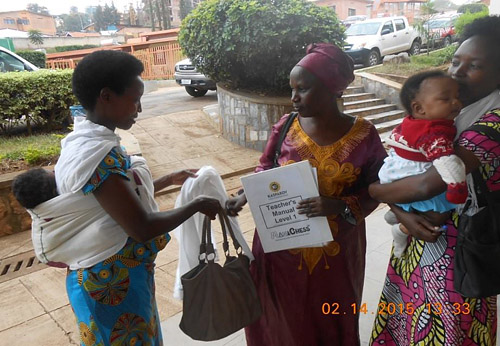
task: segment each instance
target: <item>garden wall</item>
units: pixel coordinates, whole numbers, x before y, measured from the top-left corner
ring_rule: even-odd
[[[230,141],[245,147],[263,151],[271,130],[272,125],[278,121],[284,114],[289,113],[292,109],[292,105],[289,97],[275,97],[261,96],[247,92],[231,91],[218,84],[217,91],[219,110],[219,119],[220,123],[217,127],[221,130],[223,137]]]

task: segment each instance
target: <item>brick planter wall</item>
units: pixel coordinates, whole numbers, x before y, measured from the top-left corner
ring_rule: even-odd
[[[230,141],[245,147],[263,151],[271,130],[272,125],[278,121],[284,114],[289,113],[292,109],[290,97],[273,97],[261,96],[252,93],[229,90],[218,84],[217,91],[220,127],[223,137]]]
[[[16,172],[14,173],[0,175],[0,237],[24,231],[31,230],[31,218],[24,208],[19,204],[12,194],[11,189],[12,180],[18,175],[23,172]]]

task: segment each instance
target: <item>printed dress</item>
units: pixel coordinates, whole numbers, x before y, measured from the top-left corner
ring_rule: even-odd
[[[155,297],[154,270],[156,253],[165,247],[170,238],[168,234],[156,238],[146,243],[139,243],[130,238],[122,249],[118,253],[99,263],[89,268],[68,271],[66,282],[68,296],[73,310],[77,319],[80,335],[81,344],[86,346],[99,345],[149,345],[154,346],[163,345],[160,324]],[[86,193],[91,193],[111,174],[120,174],[126,178],[126,172],[130,167],[130,158],[118,148],[114,148],[102,161],[88,183],[82,190]]]
[[[353,226],[345,221],[338,214],[327,217],[334,240],[321,247],[293,249],[264,254],[257,232],[255,232],[252,251],[255,256],[251,269],[263,310],[263,315],[257,322],[246,328],[247,345],[251,346],[338,345],[359,345],[358,316],[352,313],[352,304],[360,304],[363,290],[366,244],[365,222],[362,212],[369,213],[367,204],[370,200],[367,190],[368,185],[377,180],[377,173],[386,154],[374,126],[361,118],[357,118],[349,133],[331,145],[318,146],[302,129],[296,117],[281,148],[281,155],[278,161],[282,166],[307,159],[317,169],[320,195],[344,199],[355,215],[357,224]],[[271,168],[280,130],[287,118],[286,114],[274,127],[266,148],[260,160],[259,171]]]
[[[404,256],[399,259],[392,255],[379,305],[387,312],[390,303],[396,308],[387,313],[378,315],[374,323],[370,345],[396,345],[400,346],[421,345],[441,345],[452,346],[465,345],[496,346],[497,310],[497,297],[480,298],[464,298],[453,290],[453,260],[457,234],[458,214],[455,212],[448,224],[448,228],[436,243],[428,243],[412,238]],[[481,163],[481,172],[487,183],[488,188],[492,191],[500,190],[500,144],[483,133],[466,130],[460,136],[458,143],[475,154]],[[488,126],[500,133],[500,109],[496,109],[482,116],[476,123]]]

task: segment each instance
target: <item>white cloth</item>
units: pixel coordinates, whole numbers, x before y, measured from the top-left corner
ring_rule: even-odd
[[[179,300],[183,300],[183,289],[180,277],[199,264],[199,255],[204,215],[200,213],[196,213],[173,231],[179,243],[179,259],[174,287],[174,297]],[[183,185],[175,204],[176,208],[184,205],[193,200],[196,196],[203,195],[209,196],[218,199],[223,207],[227,199],[227,193],[221,178],[217,171],[212,166],[203,166],[197,173],[198,177],[187,179]],[[236,218],[228,217],[234,232],[236,238],[241,245],[244,254],[252,260],[254,259],[253,255],[249,247],[244,238]],[[215,245],[215,239],[212,232],[212,241]],[[230,249],[232,248],[232,243],[229,239]]]
[[[44,263],[51,262],[65,263],[72,269],[86,268],[96,264],[116,253],[125,245],[128,236],[121,226],[105,212],[92,194],[84,195],[82,189],[98,165],[112,148],[120,145],[119,137],[110,130],[86,120],[75,125],[75,130],[62,141],[62,151],[61,156],[55,168],[56,182],[60,195],[39,205],[32,210],[28,210],[32,218],[32,239],[36,256]],[[131,168],[128,172],[129,182],[133,187],[139,191],[141,200],[145,208],[150,212],[159,211],[153,196],[154,190],[152,177],[144,159],[140,157],[131,157]],[[135,181],[132,171],[135,171],[141,182],[139,186]]]
[[[384,163],[378,173],[381,184],[384,184],[408,177],[424,173],[432,166],[432,162],[425,162],[409,160],[403,158],[396,154],[395,150],[391,148],[388,153],[388,156],[384,159]]]
[[[443,181],[448,184],[457,183],[461,183],[465,182],[466,178],[466,170],[465,165],[459,157],[455,155],[449,155],[447,156],[442,156],[432,162],[434,166],[440,175]]]
[[[61,155],[55,167],[56,183],[59,194],[79,192],[83,187],[87,183],[101,161],[114,147],[120,147],[120,137],[111,130],[103,126],[94,123],[88,120],[85,120],[74,124],[74,130],[61,141]]]

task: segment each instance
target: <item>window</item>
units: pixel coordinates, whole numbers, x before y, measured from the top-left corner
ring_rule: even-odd
[[[396,31],[403,30],[405,29],[405,24],[403,19],[395,19],[394,21],[396,29]]]
[[[389,30],[389,31],[385,34],[394,32],[393,26],[391,21],[389,21],[385,23],[384,24],[381,31],[382,32]]]
[[[0,51],[0,72],[22,71],[25,69],[24,64],[24,63],[18,60],[14,57],[7,53]]]
[[[356,9],[350,8],[348,10],[348,16],[352,16],[356,15]]]
[[[15,20],[10,18],[4,18],[3,20],[4,24],[15,24]]]
[[[30,23],[28,19],[24,18],[18,18],[17,20],[17,24],[29,25],[29,23]]]

